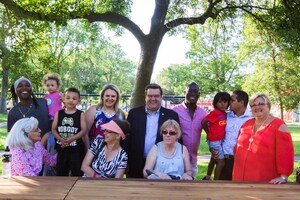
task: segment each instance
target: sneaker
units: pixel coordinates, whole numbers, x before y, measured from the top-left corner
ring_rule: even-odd
[[[211,176],[207,176],[207,175],[203,177],[202,180],[211,180],[210,177]]]

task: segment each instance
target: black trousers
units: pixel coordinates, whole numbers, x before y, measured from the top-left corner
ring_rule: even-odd
[[[234,156],[228,155],[230,156],[226,155],[225,156],[224,158],[225,164],[223,168],[220,176],[220,180],[232,180],[233,165],[234,163]]]
[[[81,166],[84,156],[84,146],[79,146],[81,147],[75,146],[77,147],[69,147],[62,149],[58,149],[57,152],[58,153],[57,156],[57,176],[69,176],[69,171],[71,171],[71,176],[77,176],[79,177],[83,175],[83,173],[81,170]]]

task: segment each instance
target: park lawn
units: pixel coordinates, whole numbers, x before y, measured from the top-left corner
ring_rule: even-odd
[[[0,122],[4,122],[7,121],[7,114],[4,114],[0,113]]]
[[[292,138],[294,146],[294,153],[296,156],[300,156],[300,127],[289,127],[289,129],[291,133]],[[206,140],[206,133],[203,131],[202,131],[200,144],[200,148],[198,150],[198,155],[201,155],[210,154],[208,146]]]

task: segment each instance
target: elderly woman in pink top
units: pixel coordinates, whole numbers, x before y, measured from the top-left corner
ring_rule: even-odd
[[[38,120],[33,117],[29,118],[24,118],[19,120],[15,123],[10,131],[6,140],[6,144],[10,149],[12,156],[12,165],[11,170],[13,176],[37,176],[41,172],[43,163],[52,166],[56,165],[56,154],[51,156],[41,143],[41,131],[38,127]]]

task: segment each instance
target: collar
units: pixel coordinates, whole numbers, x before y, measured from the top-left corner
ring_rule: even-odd
[[[252,114],[248,108],[247,108],[244,113],[243,115],[239,116],[240,118],[245,117],[252,117]],[[233,111],[230,111],[227,113],[228,115],[233,117],[234,116],[238,116],[236,115],[235,114]]]
[[[153,112],[150,112],[147,107],[146,105],[145,107],[145,112],[148,114],[155,114],[160,112],[161,106],[158,108],[159,109]]]
[[[181,103],[184,109],[187,110],[188,110],[188,108],[185,103],[184,101]],[[196,103],[195,112],[197,110],[198,106]]]

